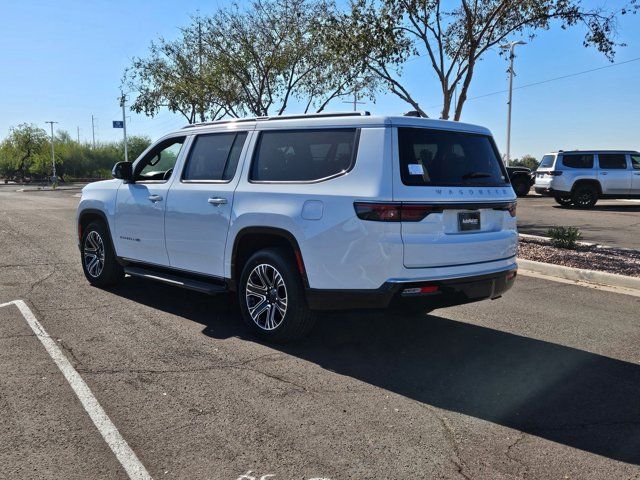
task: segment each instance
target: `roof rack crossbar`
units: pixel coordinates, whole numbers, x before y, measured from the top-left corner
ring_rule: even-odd
[[[192,128],[215,125],[259,121],[274,121],[279,120],[302,119],[333,117],[369,116],[371,112],[365,111],[354,111],[352,112],[315,113],[309,114],[298,114],[274,116],[266,116],[252,117],[240,119],[224,119],[207,122],[189,124],[183,127],[183,129]]]

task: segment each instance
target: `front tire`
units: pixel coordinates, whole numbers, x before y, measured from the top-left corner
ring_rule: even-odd
[[[89,224],[82,232],[81,245],[81,253],[82,265],[85,276],[92,285],[103,288],[118,284],[124,277],[124,271],[121,265],[117,261],[108,230],[104,223],[97,221]]]
[[[593,207],[596,203],[598,199],[598,191],[594,186],[590,185],[578,185],[574,190],[572,194],[572,201],[573,205],[579,208],[589,208]]]
[[[286,249],[278,248],[268,248],[257,252],[250,257],[243,267],[238,288],[238,296],[242,318],[254,334],[269,341],[282,342],[296,340],[305,336],[315,323],[316,313],[308,308],[301,276],[295,268],[295,261]]]

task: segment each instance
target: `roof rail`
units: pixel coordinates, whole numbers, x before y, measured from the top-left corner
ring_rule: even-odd
[[[189,124],[183,127],[183,129],[214,125],[248,122],[259,121],[274,121],[279,120],[302,119],[333,117],[370,116],[370,111],[354,111],[352,112],[341,112],[321,113],[299,114],[272,116],[267,116],[251,117],[239,119],[235,118],[229,119],[224,119],[207,122]]]
[[[255,121],[259,119],[263,119],[268,117],[251,117],[247,118],[237,119],[239,118],[225,119],[217,120],[213,121],[196,123],[185,125],[182,129],[192,128],[213,125],[225,124],[234,123],[241,123]]]
[[[300,114],[284,115],[276,116],[262,117],[259,119],[268,121],[279,120],[299,119],[308,118],[313,118],[336,117],[366,116],[370,116],[370,112],[366,111],[353,111],[349,112],[332,112],[322,113]]]

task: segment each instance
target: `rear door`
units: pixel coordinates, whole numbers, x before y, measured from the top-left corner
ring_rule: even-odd
[[[404,249],[404,265],[408,268],[430,268],[482,263],[510,258],[516,256],[517,238],[515,218],[515,197],[493,141],[489,135],[412,127],[398,127],[394,132],[394,201],[402,202],[402,214],[401,231]]]
[[[622,153],[599,153],[598,158],[599,167],[598,174],[598,178],[602,187],[603,194],[608,195],[626,195],[630,193],[633,174],[627,162],[627,155]]]
[[[174,182],[169,193],[165,218],[165,233],[168,256],[171,267],[212,276],[223,277],[223,268],[225,247],[232,209],[234,193],[239,177],[239,165],[248,134],[248,131],[224,132],[197,135],[194,139],[180,176]]]

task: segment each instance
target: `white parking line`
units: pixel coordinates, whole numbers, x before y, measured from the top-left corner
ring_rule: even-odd
[[[43,345],[49,355],[54,361],[68,382],[96,427],[131,479],[153,479],[109,418],[85,382],[64,355],[56,343],[47,333],[23,300],[15,300],[7,303],[0,304],[0,308],[14,305],[18,308],[32,330]]]

